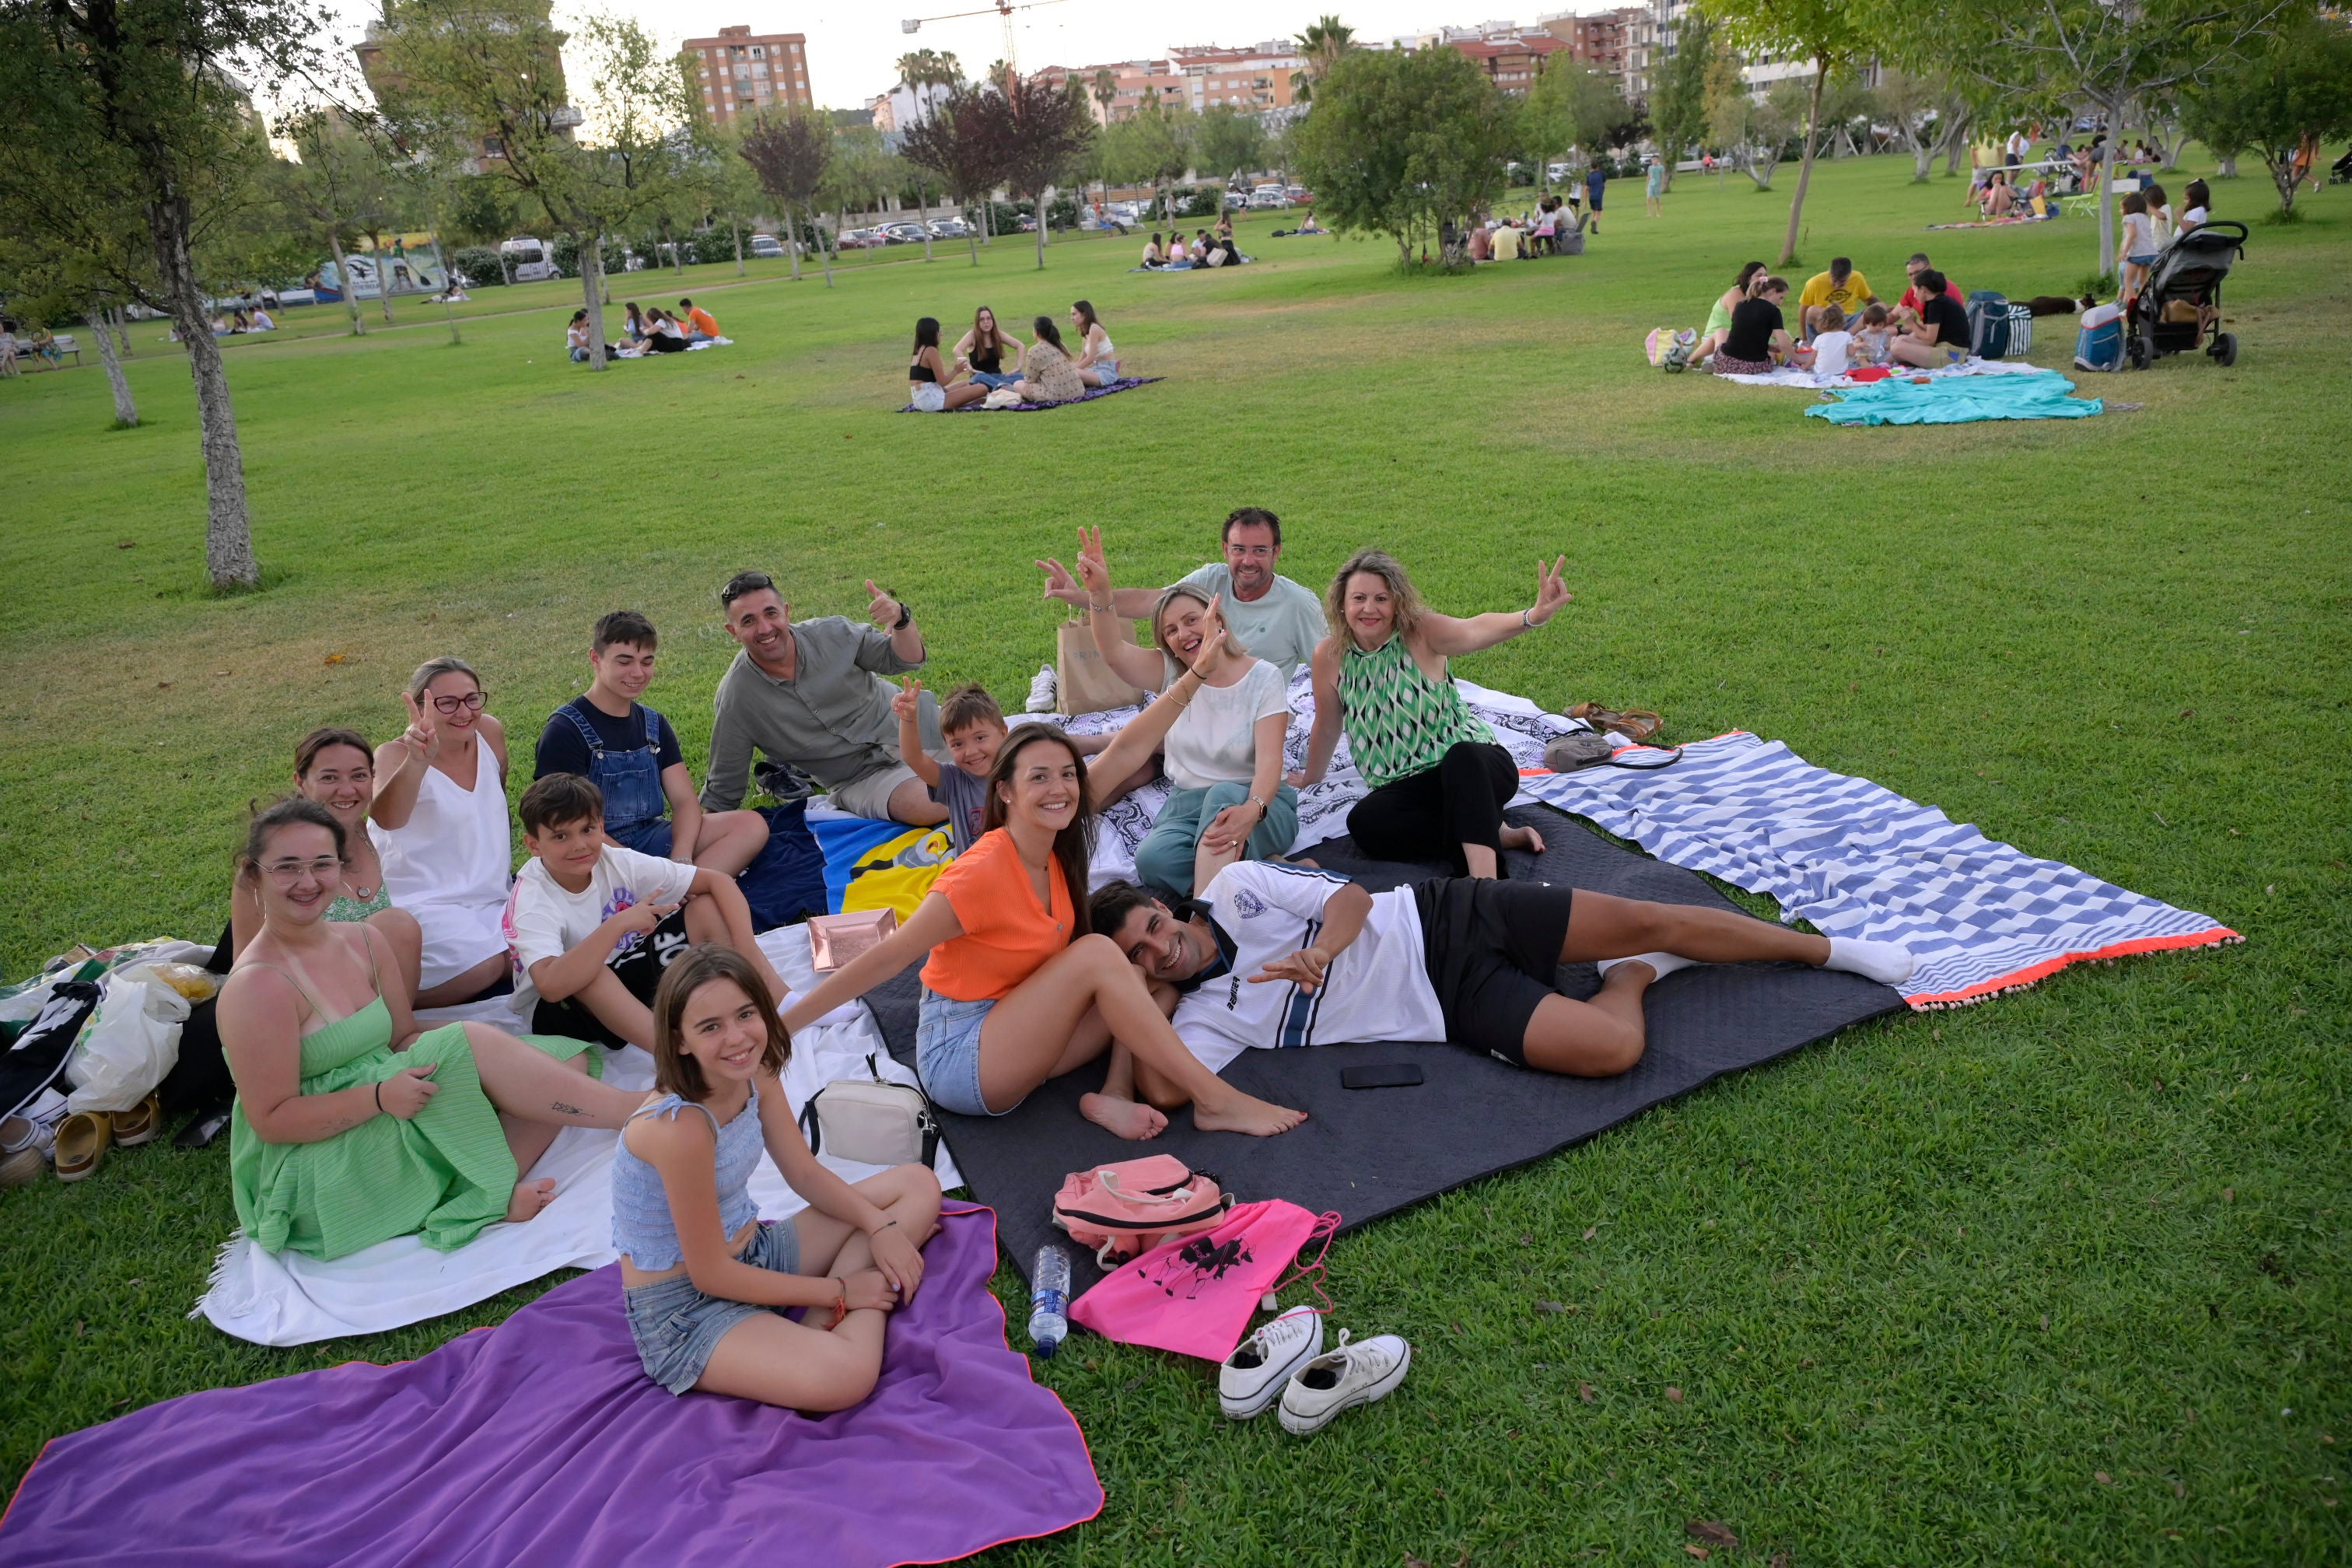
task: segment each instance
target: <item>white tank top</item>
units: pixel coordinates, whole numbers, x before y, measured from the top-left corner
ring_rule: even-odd
[[[475,788],[468,792],[438,768],[425,766],[411,816],[402,827],[389,830],[371,821],[369,831],[382,858],[384,881],[397,905],[449,903],[470,907],[503,907],[510,882],[511,857],[507,805],[495,754],[478,739]]]

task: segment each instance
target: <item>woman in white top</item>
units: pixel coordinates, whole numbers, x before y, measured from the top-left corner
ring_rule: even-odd
[[[1180,583],[1164,592],[1152,617],[1153,649],[1125,642],[1113,632],[1110,580],[1097,528],[1083,542],[1076,567],[1088,590],[1089,624],[1106,660],[1122,678],[1150,689],[1162,689],[1213,646],[1218,648],[1199,668],[1204,684],[1166,733],[1163,760],[1173,789],[1135,856],[1142,883],[1186,896],[1238,859],[1274,859],[1288,851],[1297,829],[1297,793],[1282,779],[1289,710],[1286,683],[1278,668],[1233,643],[1216,603],[1199,589]]]
[[[503,724],[484,710],[484,694],[473,668],[458,658],[442,656],[419,666],[404,693],[411,721],[403,735],[377,748],[370,831],[393,901],[415,918],[423,934],[416,1005],[423,1007],[451,1005],[480,995],[508,973],[509,958],[500,923],[509,888],[512,851],[505,793],[508,755]]]
[[[1076,363],[1079,377],[1088,387],[1101,387],[1118,380],[1119,374],[1117,352],[1088,300],[1081,300],[1074,302],[1070,311],[1073,327],[1082,340],[1082,353]]]

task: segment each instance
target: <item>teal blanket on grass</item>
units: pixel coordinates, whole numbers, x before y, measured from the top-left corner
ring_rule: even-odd
[[[1930,424],[2082,417],[2102,413],[2102,400],[2073,398],[2074,384],[2054,371],[2033,374],[1936,379],[1925,384],[1893,378],[1837,392],[1838,402],[1807,407],[1802,413],[1843,426]]]

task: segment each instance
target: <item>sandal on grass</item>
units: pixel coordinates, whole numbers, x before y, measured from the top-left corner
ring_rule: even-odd
[[[111,1140],[116,1146],[125,1148],[135,1147],[152,1141],[162,1132],[163,1119],[160,1097],[152,1093],[131,1110],[112,1113],[110,1117]]]
[[[59,1179],[70,1182],[84,1179],[93,1173],[102,1159],[111,1136],[110,1119],[107,1112],[77,1112],[68,1117],[58,1127],[54,1149],[55,1168]]]
[[[1566,710],[1564,717],[1580,720],[1599,729],[1620,733],[1635,744],[1644,743],[1656,736],[1663,728],[1663,718],[1654,711],[1643,710],[1613,710],[1596,702],[1579,702]]]

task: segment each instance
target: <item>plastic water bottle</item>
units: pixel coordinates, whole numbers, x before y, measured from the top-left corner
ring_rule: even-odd
[[[1036,1355],[1047,1359],[1054,1355],[1067,1333],[1066,1306],[1071,1277],[1069,1258],[1058,1246],[1048,1244],[1040,1248],[1034,1263],[1032,1306],[1028,1330]]]

